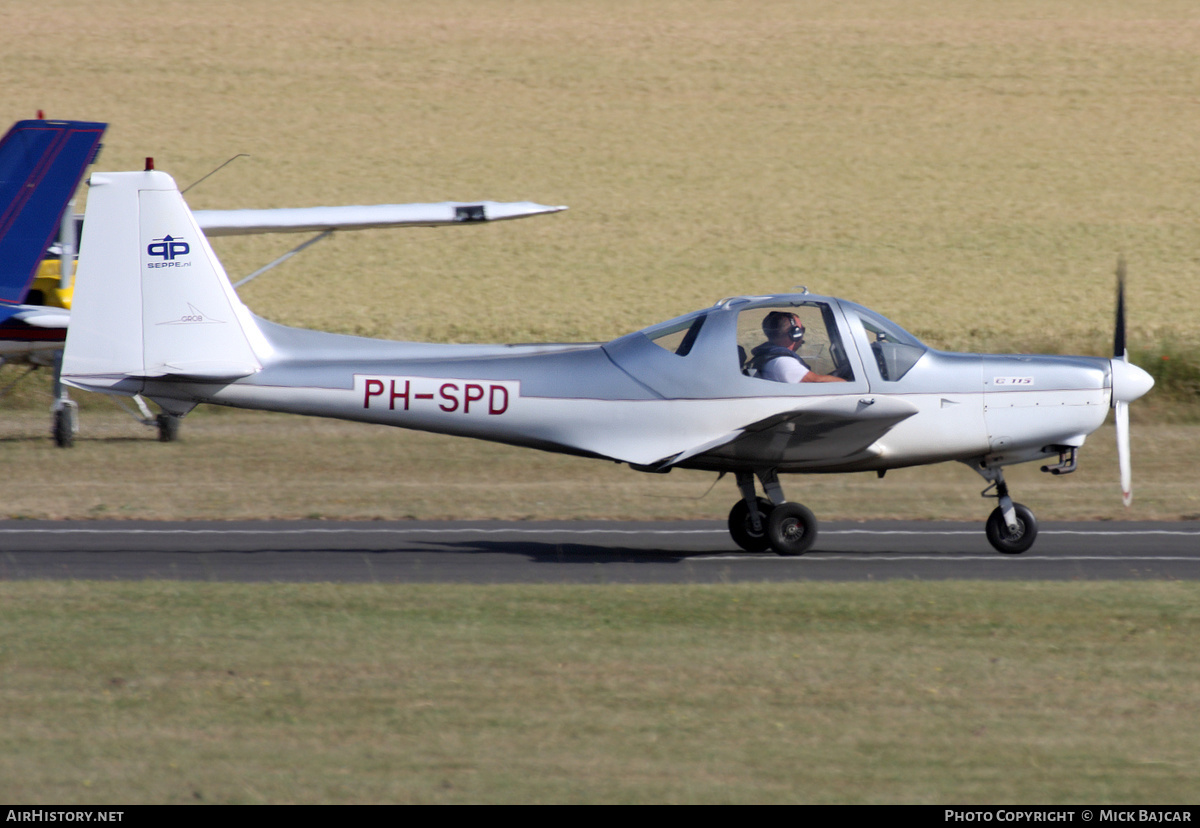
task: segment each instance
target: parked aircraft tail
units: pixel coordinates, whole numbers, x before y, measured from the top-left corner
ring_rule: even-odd
[[[61,219],[88,165],[94,158],[107,125],[102,123],[71,121],[27,120],[18,122],[0,140],[0,304],[15,305],[23,302],[47,250],[59,231]]]
[[[221,382],[261,371],[261,359],[270,350],[251,312],[239,299],[224,270],[171,177],[160,171],[95,174],[91,176],[72,317],[63,362],[63,380],[84,389],[131,394],[141,392],[142,380],[165,377]]]

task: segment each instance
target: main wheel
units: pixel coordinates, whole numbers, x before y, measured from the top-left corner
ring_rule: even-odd
[[[729,531],[736,544],[744,550],[750,552],[762,552],[771,547],[766,534],[767,521],[774,507],[771,501],[765,498],[759,497],[756,502],[760,516],[761,529],[755,533],[749,509],[744,499],[739,501],[732,507],[728,520]]]
[[[1002,510],[998,506],[989,516],[986,523],[986,532],[988,540],[997,551],[1003,554],[1019,554],[1028,550],[1036,539],[1038,531],[1037,521],[1031,510],[1022,504],[1013,503],[1018,527],[1016,532],[1011,532],[1005,522]]]
[[[52,433],[57,447],[67,448],[72,447],[77,429],[76,411],[69,405],[65,405],[53,412],[53,422]]]
[[[817,537],[817,521],[811,510],[799,503],[787,502],[776,506],[772,511],[767,522],[767,536],[771,547],[777,554],[786,556],[802,554],[812,547]]]
[[[158,438],[160,442],[173,442],[178,439],[180,426],[180,418],[166,413],[159,413],[156,418],[156,423],[158,431]]]

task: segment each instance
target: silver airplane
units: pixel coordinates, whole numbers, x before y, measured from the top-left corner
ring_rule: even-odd
[[[686,468],[734,474],[741,496],[728,516],[732,539],[745,550],[800,555],[813,545],[819,527],[810,509],[784,498],[779,474],[877,471],[948,461],[962,461],[983,477],[998,505],[986,521],[986,537],[1000,553],[1027,551],[1038,534],[1033,512],[1011,498],[1002,473],[1005,465],[1056,458],[1045,470],[1060,474],[1074,471],[1078,450],[1115,407],[1123,493],[1130,498],[1128,404],[1150,390],[1154,380],[1125,357],[1123,300],[1119,301],[1115,358],[960,354],[935,351],[881,315],[846,300],[810,294],[742,296],[604,343],[569,345],[462,345],[383,341],[284,327],[257,317],[240,300],[171,177],[159,171],[92,175],[73,312],[63,363],[63,381],[83,389],[123,395],[142,394],[179,417],[203,403],[332,417],[477,438],[624,463],[644,473]],[[791,359],[780,352],[791,351],[812,381],[780,382],[769,359]],[[757,496],[756,477],[767,496]]]

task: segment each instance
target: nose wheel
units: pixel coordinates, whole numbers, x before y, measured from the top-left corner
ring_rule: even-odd
[[[1001,554],[1020,554],[1031,548],[1038,534],[1038,525],[1032,510],[1022,504],[1012,501],[1000,467],[991,468],[980,463],[971,466],[991,484],[980,493],[983,497],[996,497],[998,505],[987,518],[985,529],[988,542]],[[994,487],[995,495],[988,494]]]
[[[737,482],[743,498],[734,505],[729,515],[728,524],[731,536],[737,545],[748,552],[763,552],[769,549],[783,556],[801,555],[813,546],[817,537],[818,527],[817,519],[811,510],[799,503],[785,502],[775,470],[765,470],[757,473],[770,499],[756,495],[753,475],[749,473],[737,473]]]
[[[1022,504],[1014,503],[1013,508],[1017,525],[1015,529],[1010,527],[1006,522],[1002,508],[998,507],[989,515],[986,524],[986,535],[992,546],[1001,554],[1020,554],[1030,549],[1036,539],[1038,529],[1036,520],[1031,510]]]

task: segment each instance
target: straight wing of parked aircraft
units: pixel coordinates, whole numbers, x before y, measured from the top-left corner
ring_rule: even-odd
[[[60,232],[61,223],[85,170],[98,153],[106,124],[94,122],[27,120],[16,123],[0,141],[0,277],[0,313],[10,318],[25,301],[47,251]]]

